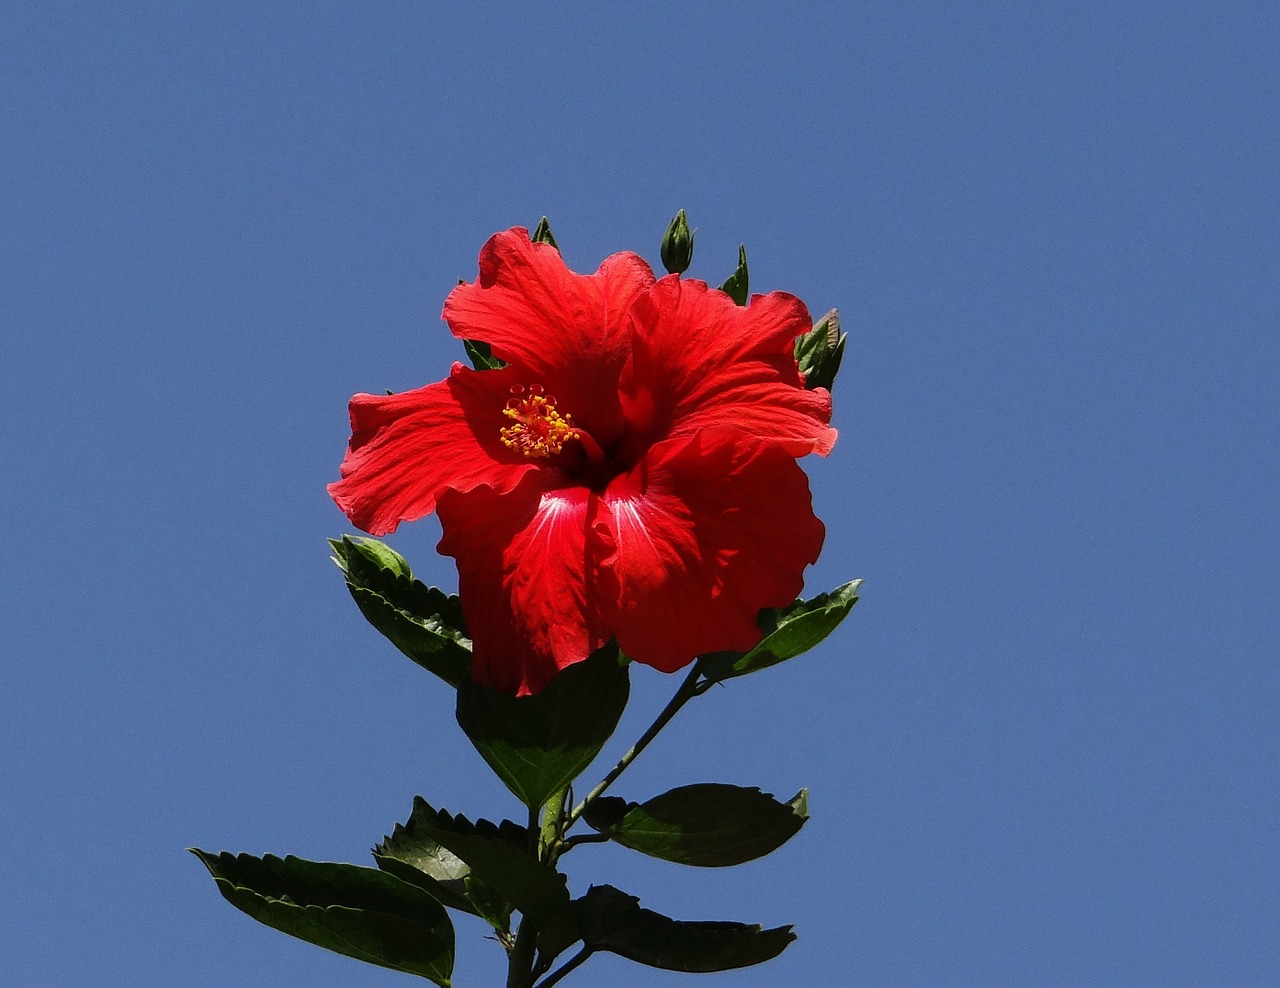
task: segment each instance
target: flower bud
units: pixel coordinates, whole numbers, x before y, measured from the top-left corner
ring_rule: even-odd
[[[548,219],[544,214],[530,238],[533,243],[547,243],[558,250],[558,244],[551,230]]]
[[[804,376],[806,388],[810,390],[821,387],[830,390],[840,366],[844,352],[847,334],[841,331],[838,310],[832,309],[821,318],[811,331],[797,338],[794,350],[799,369]]]
[[[669,273],[680,274],[687,270],[693,260],[694,232],[689,228],[685,211],[680,209],[669,225],[661,243],[661,258],[664,266]]]

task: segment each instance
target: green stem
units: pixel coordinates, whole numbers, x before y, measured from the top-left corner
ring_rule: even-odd
[[[544,861],[553,862],[555,857],[554,848],[563,834],[562,828],[565,805],[570,787],[566,786],[553,794],[546,805],[539,836],[539,858]]]
[[[532,970],[534,966],[537,930],[527,917],[522,916],[516,932],[516,936],[514,944],[509,952],[506,988],[529,988],[533,980]],[[530,853],[540,857],[540,842],[537,807],[529,807],[527,817],[527,829]]]
[[[526,918],[522,918],[517,931],[515,944],[510,954],[506,988],[528,988],[532,979],[531,973],[537,936],[533,924]]]
[[[549,988],[586,961],[593,952],[591,948],[585,948],[540,983],[536,988]]]
[[[698,683],[701,673],[699,665],[695,664],[674,695],[655,720],[638,740],[621,758],[598,785],[569,813],[562,832],[566,832],[592,803],[604,793],[689,700],[705,691],[706,685]]]

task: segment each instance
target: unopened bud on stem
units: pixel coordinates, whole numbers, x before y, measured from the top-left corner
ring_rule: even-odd
[[[669,225],[661,243],[661,257],[663,265],[669,273],[681,274],[687,270],[692,261],[694,244],[694,232],[689,227],[685,211],[680,209]]]

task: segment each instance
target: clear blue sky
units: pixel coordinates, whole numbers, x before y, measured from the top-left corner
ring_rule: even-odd
[[[410,985],[408,976],[365,967],[262,928],[224,903],[186,845],[359,861],[420,794],[453,810],[492,818],[519,812],[456,729],[447,692],[364,625],[327,556],[325,538],[350,529],[324,492],[343,455],[350,392],[407,389],[442,377],[458,352],[437,313],[489,234],[548,214],[570,265],[585,271],[619,248],[656,256],[662,226],[682,206],[699,229],[693,275],[719,282],[747,243],[755,289],[794,291],[818,314],[839,305],[851,339],[835,402],[841,440],[829,461],[807,461],[829,542],[809,589],[866,577],[864,602],[821,651],[701,698],[617,787],[632,799],[693,780],[759,785],[784,797],[809,785],[814,820],[774,857],[723,872],[685,870],[599,847],[570,858],[574,888],[608,880],[673,916],[797,923],[800,941],[765,968],[707,978],[706,985],[1272,985],[1280,981],[1280,800],[1277,485],[1280,258],[1280,8],[1271,2],[1062,4],[433,4],[8,3],[0,47],[0,495],[8,576],[0,604],[0,983],[18,988]],[[501,953],[478,924],[459,923],[458,988],[495,984]],[[453,585],[433,521],[405,527],[393,541],[431,582]],[[578,984],[677,986],[699,979],[593,959]],[[642,671],[619,743],[638,732],[676,682]]]

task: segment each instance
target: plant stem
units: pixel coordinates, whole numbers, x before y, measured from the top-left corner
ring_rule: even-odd
[[[509,964],[506,988],[526,988],[530,985],[536,939],[536,931],[532,923],[526,918],[522,918],[517,931],[515,944],[509,956]]]
[[[570,788],[566,785],[549,799],[546,805],[539,836],[539,859],[553,864],[555,855],[554,850],[555,846],[563,834],[562,826],[566,800]]]
[[[590,948],[585,948],[541,982],[536,988],[550,988],[565,976],[586,961],[593,952]]]
[[[532,973],[537,935],[536,927],[523,915],[517,928],[515,942],[508,954],[508,972],[506,988],[529,988],[533,979]],[[527,828],[530,854],[540,858],[540,841],[538,811],[538,807],[528,807]]]
[[[595,788],[571,811],[565,821],[564,832],[568,830],[591,804],[605,792],[689,700],[705,691],[705,687],[698,682],[701,674],[699,666],[695,664],[672,698],[649,727]]]

